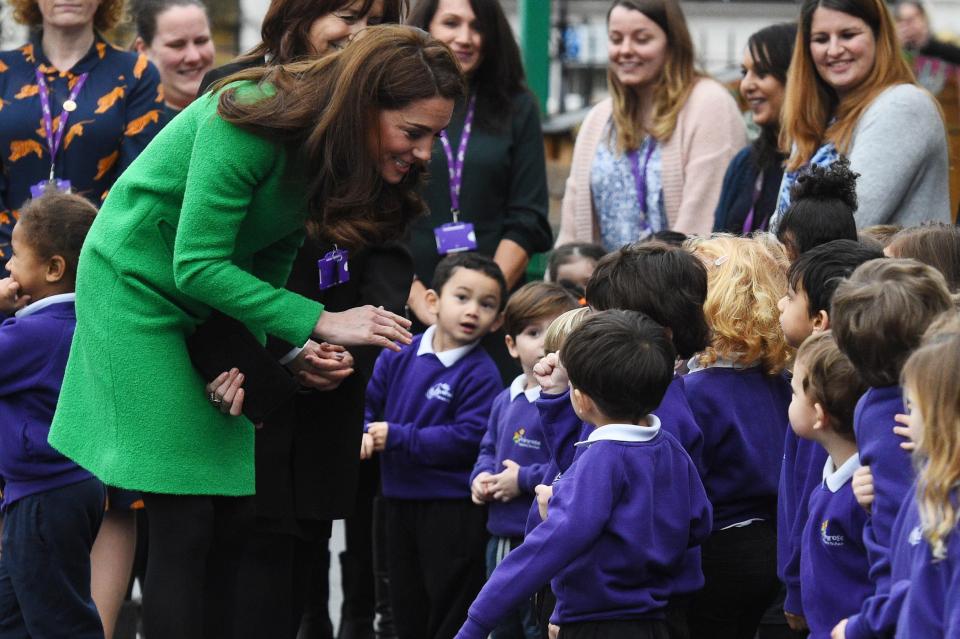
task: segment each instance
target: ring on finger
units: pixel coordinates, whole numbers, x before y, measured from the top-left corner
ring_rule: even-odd
[[[223,403],[223,399],[217,396],[214,391],[210,391],[208,395],[208,400],[215,406],[219,408]]]

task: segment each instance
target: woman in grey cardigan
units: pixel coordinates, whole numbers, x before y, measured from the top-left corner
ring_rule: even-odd
[[[790,150],[773,224],[777,224],[790,202],[789,192],[799,170],[810,164],[828,165],[842,153],[849,157],[852,170],[860,175],[857,185],[859,207],[855,217],[859,228],[877,224],[915,225],[927,220],[950,221],[947,139],[940,108],[929,93],[919,87],[900,53],[892,19],[882,0],[805,0],[801,10],[797,41],[788,78],[783,120],[783,140]]]

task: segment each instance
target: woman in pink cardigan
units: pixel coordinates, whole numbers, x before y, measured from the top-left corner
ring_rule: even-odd
[[[720,84],[695,70],[693,47],[684,16],[677,0],[614,0],[608,14],[608,85],[611,97],[598,103],[588,114],[577,137],[570,176],[567,181],[557,245],[573,241],[598,242],[610,251],[665,229],[691,234],[709,235],[727,164],[746,141],[744,124],[732,95]]]

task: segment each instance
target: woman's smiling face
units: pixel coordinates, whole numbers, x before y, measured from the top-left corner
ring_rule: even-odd
[[[861,18],[839,11],[821,7],[816,9],[812,17],[809,50],[816,69],[822,80],[835,90],[841,99],[850,92],[862,85],[872,71],[876,57],[876,43],[873,31]]]
[[[414,163],[420,163],[425,165],[429,162],[435,136],[449,124],[454,104],[452,100],[437,96],[416,101],[402,109],[381,111],[378,117],[377,135],[371,137],[372,153],[377,160],[384,180],[392,185],[402,181]]]

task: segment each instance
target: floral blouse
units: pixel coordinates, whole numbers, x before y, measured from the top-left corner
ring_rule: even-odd
[[[594,209],[598,219],[602,246],[609,251],[617,250],[624,245],[641,240],[668,227],[662,199],[661,168],[661,148],[651,135],[645,138],[637,151],[639,158],[649,158],[646,162],[638,162],[639,166],[646,169],[643,178],[647,187],[645,211],[640,208],[637,180],[634,175],[630,157],[616,150],[614,125],[611,120],[597,149],[591,169],[591,191]]]
[[[56,178],[69,180],[74,191],[99,206],[116,179],[147,145],[160,129],[164,103],[158,70],[142,55],[120,50],[109,44],[98,34],[89,52],[69,70],[62,71],[55,68],[43,54],[40,32],[36,32],[29,43],[18,49],[0,52],[0,278],[6,275],[5,264],[10,254],[9,243],[18,210],[30,196],[30,187],[49,178],[51,159],[42,116],[40,92],[36,75],[37,68],[44,74],[49,93],[54,133],[59,126],[63,105],[83,73],[89,74],[76,99],[76,109],[69,113],[66,130],[55,159],[54,172]]]

